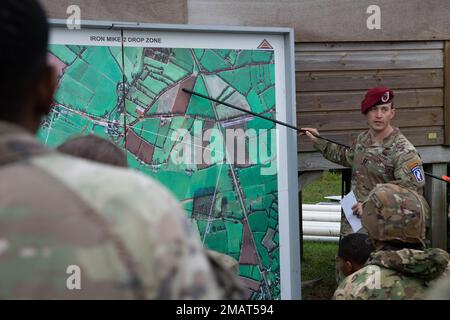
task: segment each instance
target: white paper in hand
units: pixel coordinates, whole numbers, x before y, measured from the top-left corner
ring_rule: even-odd
[[[353,214],[352,206],[356,204],[357,202],[356,198],[353,192],[354,191],[350,191],[340,202],[341,206],[345,214],[347,220],[350,224],[354,232],[356,232],[362,228],[362,226],[361,221],[359,217]]]

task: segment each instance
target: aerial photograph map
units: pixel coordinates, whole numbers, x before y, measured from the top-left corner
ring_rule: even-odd
[[[187,89],[233,105],[274,119],[276,110],[274,52],[269,50],[203,49],[193,48],[147,48],[127,46],[83,46],[54,44],[49,47],[49,58],[57,69],[59,84],[52,111],[42,122],[37,138],[53,149],[73,136],[92,134],[108,139],[126,151],[129,166],[157,180],[168,188],[178,199],[206,247],[233,256],[239,263],[239,275],[246,288],[246,299],[280,299],[280,285],[278,205],[277,173],[264,174],[264,168],[276,165],[276,139],[270,134],[276,126],[271,122],[185,92],[181,89]],[[218,141],[217,135],[209,140],[207,132],[215,131],[226,137],[226,132],[245,132],[242,161],[236,161],[238,144],[230,151],[229,141]],[[173,159],[177,155],[183,158]]]

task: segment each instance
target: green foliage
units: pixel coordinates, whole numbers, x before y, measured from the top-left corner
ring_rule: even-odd
[[[301,268],[302,283],[304,283],[302,290],[302,299],[309,300],[327,300],[331,299],[337,286],[335,278],[335,257],[338,247],[338,243],[318,242],[307,242],[305,241],[303,245],[303,258]],[[325,172],[319,179],[311,183],[302,192],[302,202],[311,204],[326,201],[325,196],[336,195],[341,195],[341,173]],[[321,281],[314,283],[309,282],[316,279],[322,279]]]
[[[312,204],[317,203],[322,201],[326,201],[325,196],[336,195],[341,195],[341,173],[325,172],[319,179],[306,186],[306,187],[302,192],[302,202],[308,204]]]
[[[338,248],[338,244],[333,242],[304,242],[304,247],[303,258],[301,266],[301,277],[303,285],[302,290],[302,299],[307,300],[327,300],[331,299],[337,286],[335,278],[335,257]],[[320,282],[307,284],[308,282],[319,278],[323,279]]]

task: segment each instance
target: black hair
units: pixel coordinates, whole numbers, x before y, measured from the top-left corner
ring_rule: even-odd
[[[375,249],[373,245],[369,241],[368,235],[360,233],[354,233],[346,236],[341,239],[339,243],[338,254],[339,257],[352,262],[353,264],[364,265],[370,255]]]
[[[63,153],[98,162],[123,167],[127,167],[126,153],[113,143],[108,140],[92,135],[87,136],[81,136],[70,139],[65,142],[58,147],[57,150]]]
[[[394,100],[395,99],[391,98],[386,102],[382,102],[384,101],[380,100],[375,104],[373,105],[375,106],[382,105],[390,103],[391,105],[391,109],[395,108],[394,107]]]
[[[386,102],[382,102],[382,100],[380,100],[372,106],[366,110],[363,114],[367,114],[371,109],[377,106],[386,104],[390,103],[391,105],[390,104],[391,109],[395,109],[394,104],[394,99],[392,98],[390,99]]]
[[[0,55],[1,69],[2,73],[0,83],[0,119],[15,122],[20,114],[20,109],[34,81],[46,65],[49,28],[46,15],[43,9],[36,0],[2,0],[0,7],[0,31],[1,37]]]

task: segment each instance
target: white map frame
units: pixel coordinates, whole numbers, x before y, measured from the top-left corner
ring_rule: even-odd
[[[234,27],[223,26],[146,24],[104,21],[81,21],[81,30],[70,30],[70,37],[67,37],[68,31],[65,20],[49,19],[52,28],[50,39],[51,44],[103,46],[121,46],[121,42],[103,41],[99,42],[90,40],[92,35],[117,36],[117,30],[123,29],[125,37],[150,37],[163,39],[163,43],[146,43],[136,44],[132,46],[153,47],[229,49],[256,49],[265,38],[273,48],[275,61],[276,119],[294,126],[296,125],[294,37],[293,28]],[[277,124],[277,149],[279,233],[281,299],[301,299],[300,265],[298,184],[297,173],[297,135],[295,131]]]

